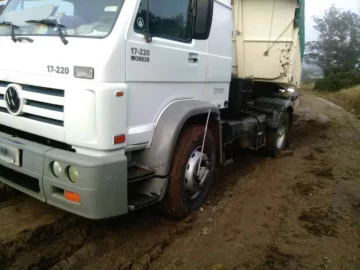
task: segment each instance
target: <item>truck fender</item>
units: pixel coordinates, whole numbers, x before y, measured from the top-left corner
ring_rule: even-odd
[[[179,136],[182,129],[188,120],[194,116],[203,115],[207,115],[210,109],[212,115],[215,115],[218,120],[221,112],[215,105],[207,102],[195,100],[180,100],[170,104],[160,116],[157,123],[152,141],[149,148],[145,149],[141,155],[140,160],[141,164],[144,164],[155,169],[158,176],[164,176],[168,175],[171,165],[173,153]],[[204,121],[204,127],[206,123],[206,118]]]
[[[294,102],[289,99],[284,99],[273,97],[262,97],[255,100],[253,105],[252,108],[260,111],[265,113],[267,116],[267,126],[274,129],[278,128],[281,122],[282,116],[285,112],[290,114],[290,125],[292,125],[293,119],[293,118],[292,114],[294,110]]]

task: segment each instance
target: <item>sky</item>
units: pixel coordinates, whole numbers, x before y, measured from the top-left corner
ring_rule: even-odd
[[[307,41],[315,40],[317,37],[317,32],[314,28],[313,30],[314,22],[312,18],[314,16],[321,16],[324,14],[324,10],[330,8],[334,4],[338,8],[345,10],[350,10],[359,14],[360,14],[360,0],[306,0],[306,37]]]

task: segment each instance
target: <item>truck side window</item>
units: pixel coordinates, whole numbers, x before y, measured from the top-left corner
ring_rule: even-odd
[[[149,16],[150,32],[151,36],[160,37],[185,42],[190,42],[190,36],[188,14],[190,0],[149,0]],[[138,12],[136,16],[134,28],[137,33],[145,33],[147,30],[146,20],[147,22],[147,0],[142,0]]]

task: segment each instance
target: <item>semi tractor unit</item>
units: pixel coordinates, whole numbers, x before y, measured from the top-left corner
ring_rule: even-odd
[[[292,129],[295,95],[286,91],[300,84],[302,56],[304,48],[304,0],[39,0],[9,0],[0,18],[0,181],[39,200],[72,213],[92,219],[101,219],[121,215],[157,203],[167,216],[182,217],[204,204],[214,179],[216,170],[232,162],[234,150],[247,148],[275,158],[286,146]]]

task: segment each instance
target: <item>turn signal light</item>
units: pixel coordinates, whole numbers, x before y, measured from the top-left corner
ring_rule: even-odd
[[[121,144],[125,142],[126,138],[127,137],[123,134],[121,135],[115,136],[114,139],[114,144]]]
[[[66,199],[73,202],[80,203],[80,196],[79,194],[68,191],[65,190],[64,193]]]

